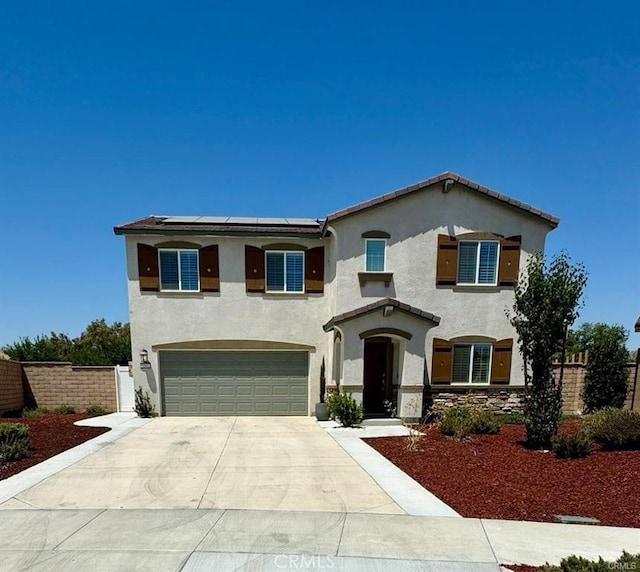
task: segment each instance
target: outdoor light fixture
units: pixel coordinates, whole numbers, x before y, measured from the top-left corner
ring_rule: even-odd
[[[394,307],[392,305],[388,305],[384,307],[383,311],[383,315],[384,317],[388,317],[393,311]]]
[[[148,353],[146,349],[143,349],[140,353],[141,364],[145,364],[149,363],[148,357]]]

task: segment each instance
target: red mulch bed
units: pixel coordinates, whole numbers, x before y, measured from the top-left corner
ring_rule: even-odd
[[[86,418],[86,414],[46,414],[40,417],[20,418],[0,418],[0,423],[11,422],[24,423],[30,427],[31,445],[28,456],[20,460],[0,464],[0,480],[5,479],[64,451],[106,432],[110,428],[76,426],[73,422]]]
[[[466,441],[458,442],[441,434],[435,425],[422,429],[427,432],[420,445],[422,452],[406,452],[404,437],[372,438],[365,441],[427,489],[465,517],[557,522],[554,516],[560,514],[598,518],[603,526],[640,527],[640,451],[604,451],[594,444],[591,456],[583,459],[558,460],[552,452],[545,453],[528,449],[524,446],[525,432],[523,425],[504,425],[498,435],[477,435]],[[578,422],[573,421],[563,426],[560,430],[570,432],[577,430]]]

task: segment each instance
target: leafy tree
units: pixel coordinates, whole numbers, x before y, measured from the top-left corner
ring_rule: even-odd
[[[528,445],[538,447],[550,447],[552,437],[556,434],[562,407],[562,369],[558,382],[554,378],[552,367],[553,356],[559,352],[564,362],[566,338],[569,328],[578,317],[581,297],[586,283],[586,272],[581,264],[572,265],[568,256],[563,251],[547,265],[542,254],[533,255],[528,261],[526,274],[521,276],[515,288],[515,298],[510,320],[518,334],[520,349],[523,357],[526,393],[525,425]]]
[[[12,359],[18,361],[70,361],[73,346],[73,342],[66,334],[62,333],[51,332],[49,335],[36,336],[33,341],[29,337],[21,338],[16,342],[3,348],[3,351]]]
[[[629,358],[629,353],[625,345],[628,338],[628,333],[622,325],[609,325],[601,323],[595,324],[584,324],[589,326],[589,337],[584,343],[584,347],[589,350],[589,353],[582,396],[585,403],[585,412],[592,412],[609,407],[621,408],[624,404],[628,387],[628,373],[626,365]]]
[[[103,318],[91,322],[83,332],[77,338],[71,339],[67,334],[52,332],[48,335],[37,336],[33,341],[28,337],[22,338],[2,349],[10,358],[19,361],[59,361],[70,362],[76,365],[126,365],[131,357],[129,324],[115,322],[110,327]]]

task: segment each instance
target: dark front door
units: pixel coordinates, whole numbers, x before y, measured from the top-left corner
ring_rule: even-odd
[[[391,401],[392,395],[392,381],[391,377],[393,353],[391,340],[387,338],[371,338],[364,341],[364,378],[363,401],[364,415],[369,416],[382,416],[389,413],[384,405],[384,401]]]

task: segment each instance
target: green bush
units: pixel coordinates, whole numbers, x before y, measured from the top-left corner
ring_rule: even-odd
[[[21,423],[0,423],[0,462],[17,460],[26,456],[30,445],[30,435],[28,426]]]
[[[510,424],[517,425],[524,424],[525,417],[523,413],[519,412],[514,412],[506,414],[498,414],[497,418],[500,424]]]
[[[625,570],[629,571],[636,570],[640,570],[640,553],[636,554],[630,554],[623,550],[623,554],[614,562],[608,561],[604,561],[601,557],[596,561],[573,555],[561,560],[560,566],[546,564],[538,568],[538,572],[611,572],[611,570]]]
[[[363,415],[362,408],[355,400],[351,394],[342,394],[336,393],[329,396],[327,400],[327,409],[332,419],[338,419],[344,427],[350,427],[361,422]]]
[[[39,417],[44,415],[50,413],[49,409],[37,407],[39,408],[27,408],[22,411],[22,416],[26,418]]]
[[[138,415],[140,417],[144,418],[148,418],[156,416],[155,407],[151,401],[149,394],[146,392],[143,393],[142,387],[135,390],[135,401],[134,410]]]
[[[105,415],[106,411],[101,405],[97,404],[93,404],[93,405],[88,406],[86,410],[86,414],[90,416],[98,416]]]
[[[53,409],[53,413],[60,414],[74,414],[75,410],[73,406],[67,405],[62,405]]]
[[[444,411],[439,422],[440,426],[440,430],[444,435],[452,436],[457,439],[461,439],[470,434],[494,434],[499,432],[500,428],[500,423],[498,417],[493,412],[479,408],[453,407]]]
[[[588,434],[583,431],[579,431],[574,434],[568,434],[562,433],[557,435],[553,442],[553,450],[557,458],[566,459],[583,458],[589,455],[592,441]]]
[[[613,408],[607,408],[585,417],[582,427],[592,440],[600,444],[607,449],[640,449],[640,413],[628,410]]]

